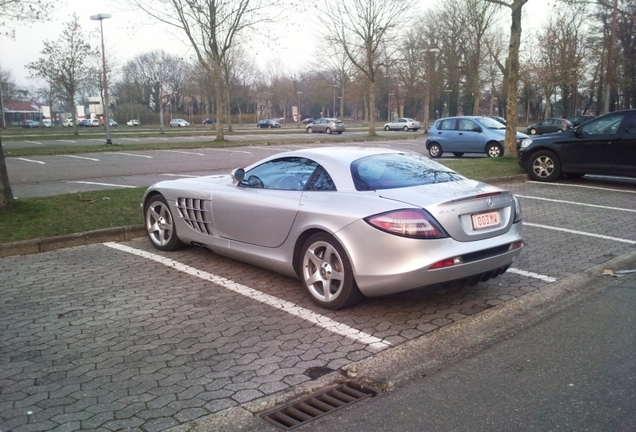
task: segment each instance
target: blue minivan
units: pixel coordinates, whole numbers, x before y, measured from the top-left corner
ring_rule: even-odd
[[[467,153],[484,153],[489,157],[500,157],[504,155],[505,126],[492,118],[476,116],[460,116],[438,119],[431,128],[425,145],[431,158],[440,158],[444,152],[451,153],[456,157],[460,157]],[[529,137],[517,132],[517,143]]]

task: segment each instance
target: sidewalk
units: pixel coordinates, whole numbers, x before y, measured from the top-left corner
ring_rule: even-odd
[[[310,422],[294,430],[329,431],[355,430],[374,431],[543,431],[552,430],[575,431],[636,431],[636,273],[617,278],[601,275],[604,269],[636,269],[636,251],[569,277],[551,286],[549,290],[534,292],[500,307],[487,310],[469,320],[461,321],[347,367],[344,371],[350,379],[369,384],[382,392],[379,396],[363,401]],[[257,417],[261,411],[300,399],[317,390],[318,381],[314,386],[274,400],[265,398],[171,429],[171,432],[235,431],[272,432],[279,430]],[[318,379],[327,387],[347,379],[336,372]]]

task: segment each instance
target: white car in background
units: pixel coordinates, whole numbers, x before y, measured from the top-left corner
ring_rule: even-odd
[[[73,119],[66,119],[65,121],[64,119],[63,126],[66,127],[72,127],[74,123]]]
[[[52,123],[50,119],[46,119],[42,120],[42,126],[46,128],[48,128],[52,127]]]
[[[411,118],[398,118],[384,125],[384,131],[395,130],[399,130],[410,131],[408,130],[416,131],[421,128],[421,123]]]
[[[139,120],[133,119],[132,119],[127,122],[127,126],[139,126],[140,124]]]
[[[172,119],[170,122],[170,127],[186,127],[190,126],[190,123],[182,119]]]

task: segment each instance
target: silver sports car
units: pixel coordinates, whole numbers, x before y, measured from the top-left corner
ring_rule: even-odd
[[[315,303],[325,308],[336,309],[353,305],[366,296],[382,296],[428,286],[456,282],[472,285],[504,273],[521,252],[523,245],[521,215],[518,200],[508,191],[467,178],[419,154],[389,149],[349,147],[333,147],[292,151],[271,156],[244,169],[239,167],[230,174],[158,182],[145,192],[142,205],[148,236],[155,247],[161,250],[174,250],[189,244],[204,247],[219,254],[299,278]]]

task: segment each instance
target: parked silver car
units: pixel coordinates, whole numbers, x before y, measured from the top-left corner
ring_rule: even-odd
[[[319,132],[323,132],[329,134],[336,132],[341,135],[345,130],[345,126],[343,122],[337,119],[333,118],[319,118],[306,126],[306,132],[310,133]]]
[[[172,119],[170,122],[170,127],[187,127],[191,124],[183,119],[178,118],[176,119]]]
[[[426,286],[453,283],[474,285],[504,273],[521,252],[523,245],[521,215],[518,201],[511,193],[500,188],[468,179],[446,167],[419,154],[384,148],[330,147],[292,151],[273,155],[248,167],[235,169],[232,174],[163,181],[153,185],[145,192],[142,202],[145,225],[151,243],[158,249],[166,251],[193,245],[300,279],[311,299],[321,307],[336,309],[353,305],[365,296],[382,296]]]
[[[395,130],[399,130],[410,131],[408,130],[416,131],[421,128],[421,123],[411,118],[406,118],[402,117],[404,118],[399,118],[395,119],[391,122],[384,124],[384,131]]]

